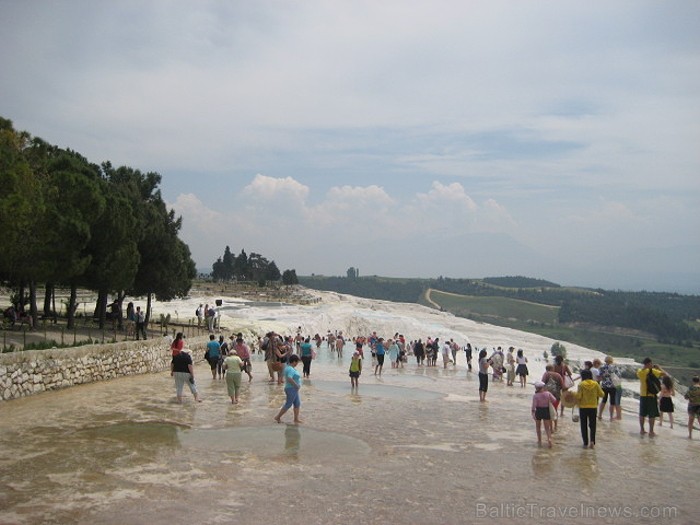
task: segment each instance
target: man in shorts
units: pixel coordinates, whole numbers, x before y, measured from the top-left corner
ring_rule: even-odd
[[[657,365],[653,365],[651,358],[648,357],[643,360],[644,367],[636,372],[640,382],[640,406],[639,411],[640,435],[646,434],[645,427],[645,419],[649,417],[649,437],[655,437],[654,429],[655,418],[659,417],[659,412],[657,398],[656,394],[648,393],[647,384],[647,378],[648,374],[653,374],[658,378],[667,374]]]

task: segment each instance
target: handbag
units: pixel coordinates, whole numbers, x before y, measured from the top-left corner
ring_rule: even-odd
[[[579,414],[577,414],[575,413],[575,409],[576,408],[572,407],[572,421],[575,422],[579,422],[580,418]]]
[[[621,386],[622,382],[622,378],[617,374],[613,374],[612,373],[611,378],[612,383],[616,388]]]
[[[554,421],[558,419],[558,412],[551,401],[550,400],[549,405],[550,420]]]
[[[564,380],[564,384],[563,388],[568,389],[572,388],[574,386],[574,382],[571,376],[569,375],[565,375]]]
[[[274,372],[281,372],[284,368],[285,364],[284,363],[275,361],[275,362],[272,363],[271,368]]]

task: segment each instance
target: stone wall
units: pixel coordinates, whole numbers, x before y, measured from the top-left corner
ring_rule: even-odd
[[[132,341],[58,349],[35,350],[7,353],[0,353],[0,400],[8,400],[41,392],[130,375],[158,372],[169,369],[171,358],[169,345],[160,338],[143,341]],[[201,360],[209,337],[188,338],[188,345],[195,361]]]

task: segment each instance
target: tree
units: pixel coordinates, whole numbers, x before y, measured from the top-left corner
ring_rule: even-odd
[[[275,262],[271,261],[268,265],[264,273],[266,280],[271,281],[279,281],[281,278],[281,274]]]
[[[32,168],[27,151],[31,145],[31,137],[28,133],[15,131],[11,121],[0,117],[0,189],[0,230],[2,234],[0,244],[0,275],[19,285],[21,292],[25,283],[30,283],[30,290],[34,287],[41,262],[39,256],[42,248],[40,225],[44,210],[44,204],[41,191],[41,181]],[[36,302],[32,301],[32,314],[36,322]],[[24,306],[23,293],[19,293],[20,306]]]
[[[135,235],[139,257],[137,270],[130,291],[134,296],[147,295],[146,322],[150,319],[152,297],[154,293],[159,300],[169,300],[186,294],[196,273],[188,248],[177,236],[183,219],[175,217],[174,211],[168,210],[158,188],[162,176],[154,172],[146,173],[123,167],[111,173],[111,179],[131,201],[134,208],[138,210],[137,216],[140,220],[139,234]]]
[[[348,279],[357,279],[359,275],[359,270],[353,267],[349,267],[346,273]]]
[[[98,292],[98,300],[95,312],[99,319],[100,327],[104,327],[108,294],[128,289],[133,285],[140,259],[138,245],[141,235],[141,223],[131,201],[116,185],[103,181],[102,188],[105,199],[105,211],[93,226],[93,232],[87,250],[91,257],[91,262],[85,273],[80,279],[80,284]]]
[[[222,259],[224,275],[223,277],[226,281],[233,279],[234,274],[235,256],[231,252],[229,246],[226,246],[224,252],[223,259]]]
[[[233,275],[234,279],[241,280],[246,280],[250,279],[248,264],[248,258],[246,252],[242,249],[239,255],[235,257]]]
[[[211,276],[214,281],[220,281],[224,279],[225,270],[224,269],[224,264],[220,256],[212,265],[212,272]]]
[[[557,342],[553,343],[550,350],[552,356],[560,356],[564,359],[566,359],[566,349],[564,345],[557,341]]]
[[[282,275],[282,283],[286,285],[294,285],[299,284],[298,278],[295,269],[285,270]]]
[[[266,270],[269,262],[266,258],[259,254],[252,252],[248,259],[248,270],[250,279],[258,282],[266,280]]]
[[[92,226],[101,216],[105,208],[105,200],[100,190],[99,179],[100,175],[98,166],[89,164],[87,160],[76,153],[63,149],[48,165],[49,176],[44,187],[44,197],[46,208],[43,231],[47,237],[43,258],[47,265],[44,272],[46,280],[44,307],[44,315],[48,317],[53,309],[50,302],[53,297],[54,283],[72,284],[75,278],[84,273],[91,261],[91,257],[86,248],[92,236]],[[72,326],[72,316],[75,304],[69,302],[69,325]]]

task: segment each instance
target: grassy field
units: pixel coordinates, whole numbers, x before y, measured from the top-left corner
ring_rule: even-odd
[[[628,334],[612,333],[610,328],[590,326],[584,327],[561,325],[557,322],[558,308],[502,297],[467,296],[447,293],[431,290],[428,298],[445,310],[462,317],[539,334],[553,339],[577,344],[619,357],[630,357],[639,361],[648,356],[672,373],[676,379],[684,384],[689,384],[690,378],[700,372],[700,349],[696,347],[687,347],[657,342],[654,338],[640,334]]]
[[[555,323],[558,315],[558,308],[505,297],[473,296],[460,295],[431,290],[430,299],[446,310],[464,317],[477,317],[481,320],[488,318],[504,318],[527,322],[548,323]]]

